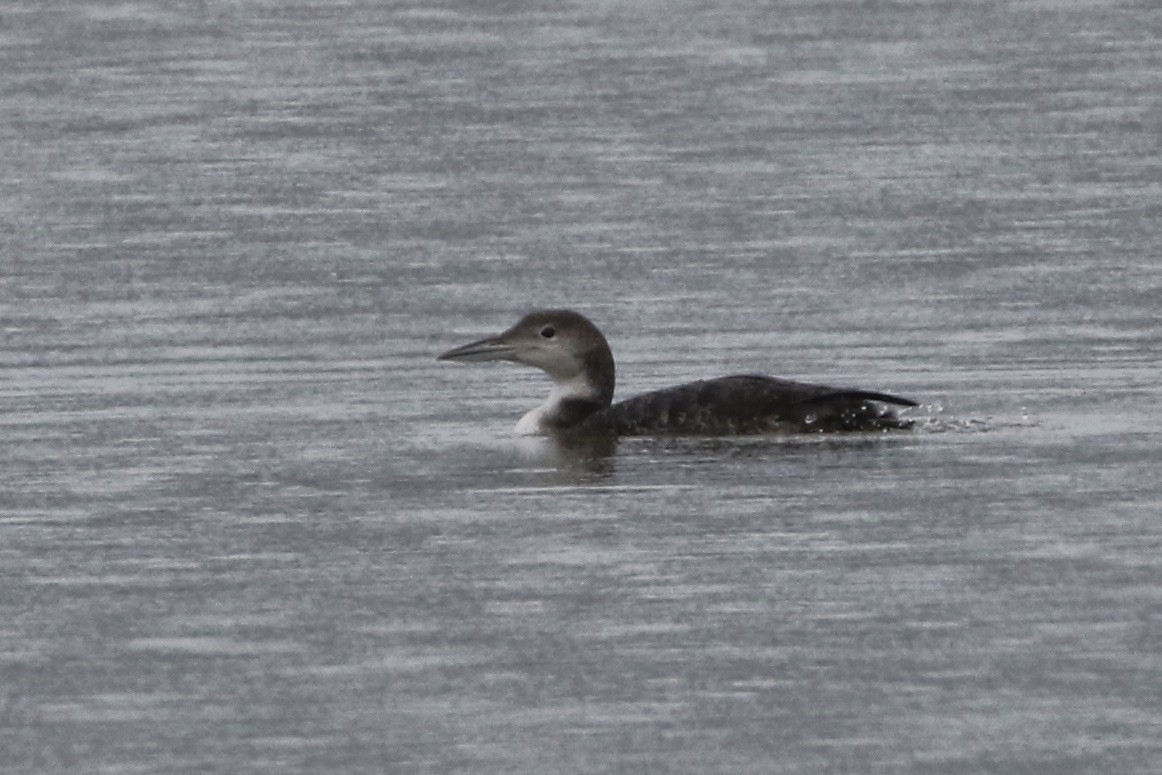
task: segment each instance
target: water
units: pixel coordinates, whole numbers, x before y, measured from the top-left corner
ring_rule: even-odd
[[[15,2],[0,10],[0,212],[0,769],[15,772],[305,772],[1154,773],[1162,769],[1162,554],[1159,354],[1162,11],[1147,3],[1064,2],[929,4],[684,2],[619,4]],[[755,371],[897,392],[924,402],[917,433],[867,439],[628,440],[611,449],[563,450],[509,432],[547,388],[541,376],[511,366],[436,364],[434,354],[509,325],[528,307],[575,306],[604,326],[619,360],[620,396],[716,373]]]

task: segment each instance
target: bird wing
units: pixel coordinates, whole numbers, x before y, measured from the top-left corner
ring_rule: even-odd
[[[573,427],[580,432],[608,432],[624,435],[687,434],[726,435],[780,432],[802,432],[899,428],[911,425],[880,404],[916,405],[908,399],[877,392],[837,388],[757,375],[735,375],[688,383],[640,395],[591,414]]]

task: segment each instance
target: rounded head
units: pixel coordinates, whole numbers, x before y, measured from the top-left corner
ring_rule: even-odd
[[[538,368],[547,373],[555,382],[560,383],[581,379],[592,385],[595,392],[605,399],[612,397],[614,376],[613,360],[607,341],[598,328],[585,316],[568,309],[551,309],[530,312],[513,326],[498,336],[486,338],[451,350],[439,356],[439,360],[470,362],[502,360],[520,363]]]
[[[566,380],[579,376],[587,367],[588,362],[595,350],[608,350],[608,345],[604,337],[594,324],[581,314],[568,310],[540,310],[529,313],[499,337],[514,348],[516,356],[513,360],[539,368],[556,380]]]

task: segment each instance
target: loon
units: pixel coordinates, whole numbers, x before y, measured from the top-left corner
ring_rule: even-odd
[[[614,403],[615,367],[611,349],[601,331],[586,317],[568,309],[532,311],[505,332],[460,346],[438,356],[437,360],[459,362],[509,361],[539,368],[554,382],[547,400],[523,416],[514,430],[518,435],[602,435],[625,436],[658,435],[722,435],[893,430],[910,428],[913,422],[901,418],[883,404],[907,407],[918,406],[913,400],[889,394],[857,389],[839,388],[756,375],[735,375],[681,384]]]

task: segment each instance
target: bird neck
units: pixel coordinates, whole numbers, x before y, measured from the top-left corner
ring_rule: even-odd
[[[522,417],[516,427],[516,432],[521,435],[545,435],[571,427],[595,412],[608,407],[612,402],[615,383],[614,363],[609,348],[605,347],[592,351],[583,358],[583,368],[580,373],[568,378],[553,377],[553,386],[545,401]]]

